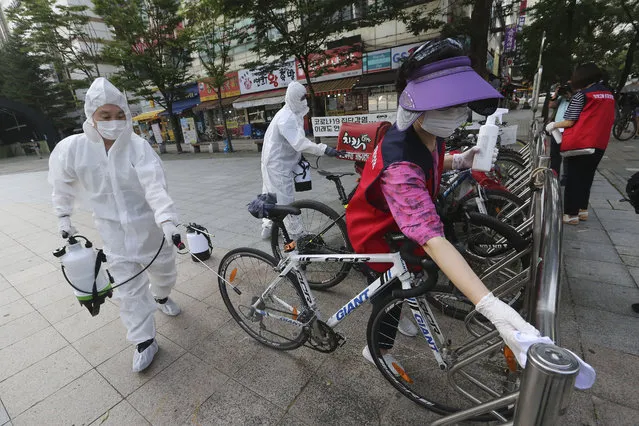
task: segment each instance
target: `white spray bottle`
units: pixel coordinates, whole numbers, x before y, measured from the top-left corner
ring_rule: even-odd
[[[502,115],[508,112],[508,109],[498,108],[492,115],[488,116],[485,124],[480,127],[477,145],[480,149],[480,150],[474,157],[472,168],[474,170],[485,172],[489,172],[491,170],[494,150],[496,145],[499,133],[499,128],[495,123],[498,118],[501,124],[502,121]]]

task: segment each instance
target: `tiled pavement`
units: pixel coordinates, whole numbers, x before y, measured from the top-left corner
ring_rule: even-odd
[[[133,347],[125,340],[125,331],[118,318],[117,306],[109,300],[94,319],[77,303],[50,252],[62,243],[56,233],[56,221],[51,212],[45,171],[44,160],[31,159],[19,161],[0,160],[0,390],[0,424],[111,424],[115,425],[166,424],[423,424],[438,417],[421,409],[392,390],[375,369],[361,358],[368,307],[355,311],[341,329],[348,343],[333,354],[320,354],[305,348],[285,353],[271,351],[255,343],[228,317],[211,274],[185,257],[180,257],[178,282],[174,295],[184,312],[174,319],[157,314],[160,351],[150,370],[142,374],[130,373]],[[564,245],[566,269],[561,318],[562,344],[585,357],[600,374],[592,391],[575,393],[569,413],[562,419],[562,424],[637,425],[639,402],[636,385],[639,380],[639,317],[630,311],[630,303],[639,301],[639,253],[637,249],[639,217],[617,201],[621,196],[599,175],[592,196],[593,220],[565,231]],[[171,194],[179,206],[182,220],[205,224],[215,235],[212,268],[227,249],[248,245],[269,250],[258,238],[260,224],[245,210],[245,204],[260,191],[259,158],[256,154],[165,156]],[[353,273],[353,277],[320,297],[320,303],[329,310],[362,285]],[[311,197],[338,207],[334,188],[316,176]],[[80,204],[73,221],[82,233],[98,241],[90,215]],[[349,167],[334,160],[322,160],[324,169],[344,169]]]

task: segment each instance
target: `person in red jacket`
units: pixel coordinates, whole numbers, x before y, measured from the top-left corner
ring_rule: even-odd
[[[564,209],[563,222],[568,224],[575,225],[588,219],[588,206],[591,189],[597,167],[607,147],[615,117],[615,101],[611,90],[602,83],[603,73],[593,62],[577,66],[571,78],[571,84],[574,94],[564,115],[564,119],[559,122],[552,122],[547,125],[546,130],[551,133],[553,129],[564,129],[560,150],[564,159],[564,166],[566,170],[566,184],[564,194]]]
[[[448,38],[429,41],[414,50],[399,70],[397,85],[399,104],[396,122],[377,146],[365,165],[359,185],[346,210],[347,231],[352,245],[357,253],[387,253],[391,251],[384,238],[387,233],[400,231],[420,245],[459,290],[475,304],[478,311],[493,323],[507,343],[513,342],[515,332],[519,331],[538,336],[538,331],[520,317],[518,313],[491,293],[472,270],[463,257],[444,236],[443,227],[435,208],[434,202],[443,170],[470,168],[475,154],[480,150],[476,147],[461,154],[445,155],[445,141],[466,119],[469,107],[485,115],[494,113],[500,94],[471,69],[469,57],[463,56],[463,47],[457,40]],[[391,354],[401,309],[401,304],[392,310],[385,321],[386,329],[381,332],[380,343],[385,363],[390,366],[399,365]],[[369,267],[377,272],[384,272],[390,265],[370,264]],[[365,347],[362,353],[366,359],[373,362],[369,349]]]

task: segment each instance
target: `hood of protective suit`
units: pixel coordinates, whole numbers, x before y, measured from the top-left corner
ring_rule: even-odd
[[[112,104],[117,106],[123,110],[125,114],[127,123],[127,127],[123,133],[118,138],[118,140],[125,136],[129,137],[133,130],[131,113],[125,95],[110,82],[106,78],[98,77],[90,86],[85,96],[85,100],[84,111],[87,118],[83,124],[83,131],[92,142],[104,142],[101,136],[94,126],[93,115],[98,108],[106,104]]]
[[[294,81],[288,85],[285,98],[285,104],[296,116],[301,117],[305,116],[309,111],[308,103],[306,99],[301,98],[307,94],[306,87],[299,83]]]

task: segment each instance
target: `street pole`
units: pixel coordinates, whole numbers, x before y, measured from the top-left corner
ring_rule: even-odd
[[[532,103],[533,101],[532,109],[533,115],[532,119],[534,120],[538,106],[538,101],[540,86],[541,85],[543,69],[542,64],[542,59],[543,51],[545,43],[546,35],[545,37],[545,30],[542,34],[542,38],[541,42],[539,55],[537,67],[537,72],[534,77],[533,90]]]

